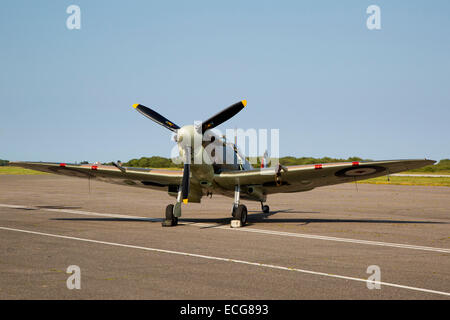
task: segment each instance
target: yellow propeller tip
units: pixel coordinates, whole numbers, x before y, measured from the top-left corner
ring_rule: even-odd
[[[136,107],[140,104],[133,104],[133,106],[132,104],[133,108],[138,108]]]
[[[186,204],[188,203],[188,199],[183,199],[183,203]]]
[[[243,103],[244,107],[246,106],[247,102],[246,100],[242,100],[242,105]]]

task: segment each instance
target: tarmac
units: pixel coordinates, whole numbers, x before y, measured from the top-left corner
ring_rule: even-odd
[[[348,184],[319,188],[306,192],[268,196],[269,214],[261,213],[259,203],[243,201],[249,212],[249,224],[241,228],[230,228],[232,199],[216,195],[202,199],[202,203],[184,205],[178,227],[162,228],[161,223],[166,205],[175,201],[167,193],[73,178],[50,175],[1,175],[0,180],[0,299],[230,299],[450,299],[450,187],[443,187]],[[79,289],[68,289],[69,266],[79,266]]]

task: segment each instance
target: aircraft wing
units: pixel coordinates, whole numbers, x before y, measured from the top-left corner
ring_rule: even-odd
[[[118,184],[156,189],[163,189],[167,192],[167,186],[172,185],[179,185],[182,178],[182,170],[155,169],[128,167],[119,167],[104,165],[88,164],[84,165],[76,164],[54,163],[34,162],[10,162],[9,165],[55,174],[85,178],[92,178],[101,181]]]
[[[280,170],[277,178],[277,168],[262,168],[246,171],[233,171],[223,172],[215,176],[215,182],[220,186],[226,189],[231,189],[237,184],[244,185],[262,185],[263,189],[266,194],[285,192],[293,192],[306,191],[318,187],[362,180],[418,168],[435,163],[434,160],[421,159],[423,160],[394,160],[382,161],[333,163],[289,166],[285,167],[288,170]]]

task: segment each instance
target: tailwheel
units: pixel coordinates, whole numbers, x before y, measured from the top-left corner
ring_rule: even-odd
[[[165,219],[162,223],[162,226],[167,227],[172,226],[176,226],[178,222],[178,217],[175,217],[173,213],[174,211],[174,206],[173,204],[169,204],[166,208]]]
[[[241,224],[241,226],[244,226],[247,222],[247,209],[245,205],[238,205],[236,209],[235,208],[235,213],[234,217],[236,220],[240,220]]]

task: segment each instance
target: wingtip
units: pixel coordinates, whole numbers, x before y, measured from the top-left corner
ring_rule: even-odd
[[[134,108],[136,109],[138,105],[139,106],[138,102],[137,104],[134,104],[132,105],[133,107]]]
[[[245,107],[247,103],[247,101],[245,100],[243,100],[241,101],[244,106]]]

